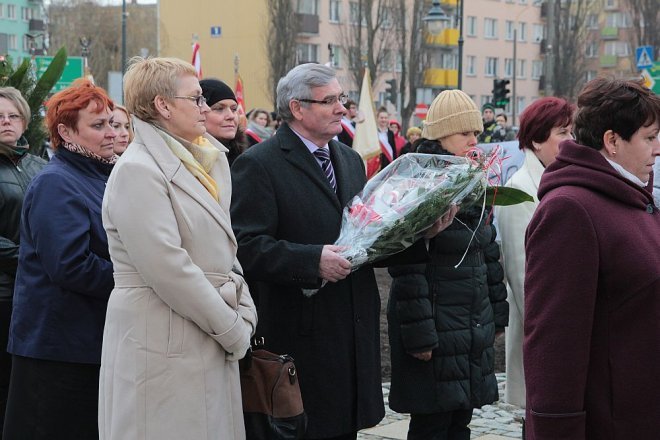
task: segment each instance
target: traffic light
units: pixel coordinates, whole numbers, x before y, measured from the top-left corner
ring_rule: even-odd
[[[493,98],[493,105],[497,108],[505,108],[509,101],[509,96],[510,91],[507,87],[511,80],[503,79],[493,79],[493,88],[492,92]]]
[[[386,99],[390,101],[393,105],[396,105],[397,101],[398,94],[396,82],[396,79],[392,79],[385,81],[388,85],[385,90],[386,94]]]

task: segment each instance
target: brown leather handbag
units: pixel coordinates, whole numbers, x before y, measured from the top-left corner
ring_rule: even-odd
[[[291,356],[287,355],[278,355],[262,349],[250,350],[240,364],[240,378],[242,393],[244,418],[247,440],[286,439],[301,439],[305,433],[307,422],[307,417],[304,411],[296,367]]]

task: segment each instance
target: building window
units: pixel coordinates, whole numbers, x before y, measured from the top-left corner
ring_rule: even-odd
[[[482,95],[480,101],[481,107],[484,107],[482,106],[488,103],[491,103],[491,96],[489,95]]]
[[[489,18],[485,18],[484,21],[484,37],[486,38],[493,39],[497,38],[497,20],[495,19]]]
[[[516,78],[522,79],[526,78],[526,60],[522,59],[518,59],[517,62]]]
[[[589,14],[587,17],[587,28],[592,30],[597,29],[599,29],[598,19],[598,15],[596,14]]]
[[[471,76],[476,76],[476,56],[467,56],[466,61],[466,75]]]
[[[539,60],[533,60],[532,63],[532,79],[536,80],[540,79],[543,73],[543,61]]]
[[[527,32],[527,24],[523,22],[519,22],[518,24],[518,28],[517,37],[519,42],[525,42],[527,39],[526,30]]]
[[[613,9],[617,7],[616,0],[606,0],[605,3],[605,8],[609,9]]]
[[[24,7],[22,7],[21,10],[21,17],[23,21],[28,21],[32,18],[31,15],[32,9]]]
[[[509,58],[505,58],[504,65],[504,76],[505,78],[509,78],[513,77],[513,59]]]
[[[519,0],[519,4],[527,4],[528,2],[528,0]]]
[[[395,71],[398,72],[402,72],[403,68],[403,59],[401,54],[398,50],[396,53],[396,58]]]
[[[356,25],[358,24],[358,20],[360,16],[360,3],[353,1],[349,3],[349,18],[350,24]],[[363,12],[361,22],[361,26],[366,26],[366,17]]]
[[[468,16],[467,19],[467,23],[466,30],[467,36],[469,36],[473,37],[477,36],[477,18],[473,16]]]
[[[2,3],[0,3],[0,18],[3,18],[4,16],[4,7]]]
[[[332,57],[331,63],[332,67],[336,68],[340,68],[342,67],[341,62],[341,53],[342,49],[341,46],[333,45],[331,45]]]
[[[539,43],[543,40],[544,36],[544,26],[540,24],[534,24],[533,27],[533,41],[537,43]]]
[[[525,97],[517,97],[517,101],[516,112],[518,116],[525,108]]]
[[[442,53],[441,58],[441,65],[443,69],[456,69],[457,67],[457,54],[453,53]]]
[[[392,27],[391,11],[387,8],[386,7],[381,10],[381,18],[380,16],[381,24],[383,29],[388,29]]]
[[[629,43],[621,41],[609,41],[605,43],[604,51],[605,55],[613,55],[621,57],[625,57],[630,56],[630,47]]]
[[[380,65],[380,70],[383,71],[389,72],[393,71],[394,67],[394,62],[393,51],[390,49],[383,49],[382,54]]]
[[[340,23],[341,21],[341,1],[339,0],[330,0],[329,5],[329,22],[334,23]]]
[[[589,70],[585,72],[585,79],[587,82],[592,80],[596,78],[597,76],[597,71],[591,70]]]
[[[8,4],[7,7],[7,18],[11,20],[16,20],[16,6],[11,4]]]
[[[508,20],[506,21],[505,22],[505,39],[511,41],[509,40],[513,40],[514,28],[514,22],[509,20]]]
[[[16,35],[12,34],[9,34],[7,40],[7,46],[8,50],[17,50],[17,39]]]
[[[485,76],[494,77],[492,76],[497,76],[498,58],[494,57],[486,57],[485,70]]]
[[[627,28],[631,27],[631,22],[630,15],[626,13],[616,12],[606,14],[606,26],[611,27]]]
[[[312,62],[314,63],[318,63],[318,45],[302,43],[297,45],[297,55],[299,64]]]
[[[298,0],[297,5],[297,12],[303,14],[318,15],[318,4],[317,0]]]
[[[598,43],[599,42],[595,41],[587,44],[585,54],[587,58],[593,58],[598,57]]]
[[[22,50],[26,52],[29,52],[30,48],[30,43],[31,43],[30,39],[27,35],[23,35],[23,39],[22,44],[23,42],[23,48]]]

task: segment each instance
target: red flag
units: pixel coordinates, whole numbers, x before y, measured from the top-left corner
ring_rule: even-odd
[[[198,42],[194,42],[192,45],[192,61],[191,63],[194,67],[196,71],[198,77],[200,80],[203,76],[202,73],[200,53],[200,46]]]
[[[241,109],[245,112],[245,107],[243,91],[243,85],[241,77],[238,75],[236,75],[236,79],[235,94],[237,101],[237,103]]]

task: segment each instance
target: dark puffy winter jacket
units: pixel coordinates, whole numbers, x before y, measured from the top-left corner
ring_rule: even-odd
[[[14,282],[18,261],[21,210],[25,193],[31,180],[46,165],[46,161],[31,154],[25,154],[19,158],[4,150],[0,155],[0,285],[0,300],[11,300],[13,294]]]
[[[497,382],[494,373],[494,345],[495,332],[504,328],[508,321],[508,308],[502,268],[499,262],[499,247],[495,241],[496,232],[491,223],[486,224],[488,210],[481,216],[481,207],[462,208],[451,226],[433,239],[429,247],[430,261],[425,264],[394,266],[389,269],[393,279],[388,308],[388,319],[392,372],[389,405],[395,412],[425,414],[480,407],[498,400]],[[409,353],[418,353],[433,350],[432,359],[427,362],[416,359]],[[461,264],[455,268],[467,248],[467,254]],[[472,232],[476,228],[477,232],[471,242]]]

